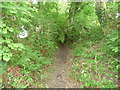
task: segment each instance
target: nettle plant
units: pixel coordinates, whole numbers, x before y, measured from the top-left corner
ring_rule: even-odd
[[[14,32],[13,28],[7,26],[6,24],[2,23],[0,27],[2,30],[2,41],[1,39],[2,43],[1,41],[2,45],[2,51],[1,51],[3,56],[3,60],[5,61],[9,61],[12,56],[12,50],[16,50],[21,51],[24,49],[25,49],[23,45],[24,44],[18,43],[14,43],[11,37],[13,36],[13,30]]]
[[[2,18],[0,27],[2,31],[1,32],[2,36],[1,40],[2,46],[2,51],[1,49],[2,54],[1,57],[3,58],[1,59],[8,62],[13,55],[13,53],[11,52],[18,51],[23,51],[21,50],[25,49],[22,43],[15,42],[16,38],[16,34],[20,31],[19,28],[22,24],[22,23],[24,24],[29,22],[29,18],[27,21],[26,16],[27,18],[30,17],[25,14],[30,11],[27,10],[27,6],[26,8],[25,4],[27,5],[26,3],[22,4],[24,3],[19,3],[15,2],[17,3],[11,2],[5,2],[1,4],[0,5],[1,9],[2,7]],[[21,12],[18,12],[19,11]],[[23,16],[25,17],[22,17]]]
[[[3,14],[0,28],[3,29],[0,31],[2,34],[1,42],[2,44],[2,48],[1,52],[2,52],[1,56],[2,60],[8,62],[9,60],[11,64],[12,62],[12,65],[18,65],[24,68],[21,69],[29,70],[30,71],[39,70],[38,68],[46,64],[51,64],[51,55],[54,54],[55,49],[57,48],[57,44],[55,39],[58,35],[57,28],[57,26],[55,26],[55,23],[54,15],[52,16],[53,11],[55,15],[57,14],[55,10],[54,12],[52,6],[50,9],[49,5],[55,5],[55,7],[57,7],[55,3],[48,3],[44,5],[41,3],[40,3],[37,5],[33,5],[29,3],[23,2],[4,2],[0,7],[2,7],[3,10],[2,13]],[[48,14],[49,12],[51,15],[50,17]],[[41,8],[39,7],[40,5],[41,7]],[[43,10],[46,9],[48,10]]]

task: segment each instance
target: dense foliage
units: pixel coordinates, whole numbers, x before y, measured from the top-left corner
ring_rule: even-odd
[[[23,3],[15,2],[6,2],[2,4],[1,3],[2,11],[2,22],[1,20],[2,36],[1,40],[2,45],[2,49],[1,54],[4,55],[0,57],[2,57],[2,65],[7,64],[8,60],[12,65],[18,65],[24,69],[24,72],[22,73],[28,73],[32,71],[42,71],[38,69],[46,64],[51,64],[50,57],[54,54],[55,50],[57,47],[57,40],[55,40],[58,35],[57,29],[58,27],[53,17],[57,15],[57,4],[55,3],[48,3],[45,5],[42,4],[44,3],[39,3],[39,5],[32,5],[32,3],[22,2]],[[21,32],[21,28],[23,25],[28,32],[28,37],[26,38],[20,38],[16,36]],[[4,69],[1,71],[5,71]]]
[[[68,45],[71,50],[73,56],[71,61],[73,65],[71,70],[68,74],[73,78],[84,83],[84,86],[89,87],[99,87],[104,88],[108,87],[112,88],[115,87],[116,82],[115,81],[118,77],[117,73],[118,69],[118,57],[119,49],[118,43],[120,43],[120,39],[118,37],[118,27],[120,27],[118,24],[118,18],[116,18],[116,13],[118,13],[118,3],[104,3],[108,7],[104,9],[104,6],[96,7],[97,4],[90,2],[91,3],[85,2],[75,2],[67,3],[67,6],[62,7],[61,3],[51,2],[45,2],[47,3],[38,2],[38,4],[33,4],[29,2],[4,2],[0,4],[0,6],[2,9],[2,20],[0,20],[0,29],[1,27],[0,33],[2,34],[2,38],[0,38],[0,44],[2,44],[2,47],[0,51],[0,63],[2,63],[2,70],[1,75],[6,72],[7,68],[17,66],[21,69],[22,79],[19,77],[15,77],[12,79],[8,79],[11,80],[2,84],[4,85],[0,87],[28,87],[32,85],[31,87],[46,87],[41,84],[42,80],[47,75],[43,72],[50,66],[54,63],[52,59],[56,51],[60,44],[64,43]],[[19,36],[23,29],[26,30],[28,35],[24,38],[20,38]],[[37,73],[34,75],[39,76],[40,80],[41,81],[37,81],[38,77],[36,78],[32,78],[31,73]],[[14,76],[9,73],[3,75],[7,77]],[[25,80],[28,84],[27,85],[20,83]],[[1,78],[0,82],[2,82]],[[13,82],[16,81],[16,83]]]
[[[116,15],[118,7],[118,3],[106,3],[107,7],[107,9],[102,7],[98,7],[97,9],[94,7],[95,3],[81,3],[84,5],[82,6],[80,2],[79,6],[80,5],[78,9],[71,11],[73,12],[77,12],[77,14],[73,15],[75,16],[69,19],[72,19],[70,27],[71,27],[68,36],[74,43],[71,43],[70,41],[70,46],[73,50],[72,49],[73,55],[73,60],[72,58],[73,64],[73,70],[69,72],[69,75],[73,78],[78,80],[84,83],[84,86],[81,86],[81,88],[86,87],[93,88],[98,87],[105,88],[109,87],[111,88],[116,87],[115,84],[116,83],[115,78],[118,78],[118,56],[119,51],[118,48],[120,47],[118,44],[120,43],[120,39],[118,37],[118,20],[116,17]],[[71,6],[71,7],[75,8],[75,5]],[[81,6],[82,10],[79,9]],[[71,4],[75,4],[77,3],[73,3]]]

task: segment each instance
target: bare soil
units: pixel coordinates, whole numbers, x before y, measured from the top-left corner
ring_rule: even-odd
[[[48,80],[47,85],[49,88],[79,88],[80,87],[80,83],[79,82],[74,80],[70,78],[67,74],[71,65],[70,62],[69,58],[70,56],[69,50],[67,46],[65,45],[60,45],[60,48],[59,46],[57,53],[56,51],[55,59],[53,67],[53,71],[49,76],[50,80]]]

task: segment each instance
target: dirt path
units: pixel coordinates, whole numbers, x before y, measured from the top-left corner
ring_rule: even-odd
[[[66,68],[70,66],[69,60],[70,61],[68,58],[69,54],[69,50],[65,45],[61,45],[56,53],[55,62],[53,68],[54,71],[52,73],[49,77],[50,79],[50,81],[48,81],[48,87],[51,88],[79,88],[79,83],[71,79],[70,78],[67,74],[68,72],[68,68]]]

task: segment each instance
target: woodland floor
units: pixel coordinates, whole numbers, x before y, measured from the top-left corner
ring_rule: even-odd
[[[68,72],[71,70],[72,66],[71,59],[72,57],[69,50],[71,50],[65,45],[60,45],[60,46],[56,52],[55,56],[54,57],[54,64],[52,65],[50,70],[52,70],[46,74],[48,74],[48,75],[45,81],[41,82],[46,86],[44,87],[51,88],[79,88],[81,84],[82,86],[83,84],[81,82],[74,80],[70,77],[69,78]],[[25,76],[20,73],[20,67],[18,66],[14,66],[16,67],[9,67],[6,72],[6,74],[5,72],[2,76],[3,82],[10,82],[10,80],[11,80],[17,76],[21,77],[21,78]],[[6,76],[8,72],[9,73],[13,74],[13,76],[7,76],[8,78],[7,80]],[[23,80],[23,81],[22,80],[17,82],[22,83],[27,86],[27,85],[23,83],[24,81],[25,83],[27,82]],[[11,87],[11,85],[7,84],[5,85],[3,86],[5,87]],[[33,88],[38,87],[37,84],[33,86],[34,85],[30,86]],[[33,75],[31,76],[35,77],[36,75],[35,76]],[[19,88],[19,85],[18,86]]]
[[[26,76],[20,73],[20,67],[18,66],[13,67],[9,67],[6,72],[6,73],[3,74],[2,77],[3,82],[7,82],[14,83],[15,80],[18,83],[23,84],[28,87],[30,87],[30,85],[31,84],[32,86],[31,87],[34,88],[39,87],[39,86],[42,82],[44,86],[48,88],[80,88],[80,86],[84,86],[83,82],[78,81],[73,79],[68,75],[69,71],[71,71],[72,67],[72,56],[70,52],[70,49],[66,46],[68,45],[64,44],[62,46],[61,44],[56,52],[55,56],[52,57],[54,57],[54,61],[53,61],[54,63],[51,67],[50,65],[49,71],[46,71],[47,75],[47,77],[46,78],[42,80],[41,78],[37,79],[38,81],[35,81],[33,77],[37,76],[39,77],[41,73],[37,73],[39,74],[37,75],[34,73],[32,73],[32,75],[33,81],[30,81],[31,83],[26,84],[28,82],[27,79],[28,78],[23,79],[23,80],[21,79],[17,81],[15,79],[16,76],[21,77],[19,78],[23,78],[26,77]],[[11,85],[7,84],[5,85],[3,86],[5,87],[11,87]],[[8,74],[10,73],[14,75],[12,76],[8,76],[6,77],[7,73]],[[116,81],[118,80],[114,81],[116,85],[118,85],[118,81]],[[102,77],[104,77],[108,80],[110,79],[105,76]],[[77,72],[75,71],[71,72],[73,73]],[[35,84],[36,85],[32,85],[33,83],[35,83]],[[11,79],[13,82],[10,82]],[[8,77],[10,78],[7,79],[7,77]],[[19,87],[19,84],[18,85],[17,87]],[[38,83],[35,82],[40,82]],[[97,46],[96,48],[98,48]],[[34,74],[36,75],[33,75]],[[25,80],[26,79],[26,82]],[[41,83],[40,81],[41,80]]]
[[[61,45],[58,49],[58,50],[55,55],[55,59],[54,59],[55,61],[53,62],[55,62],[53,66],[53,72],[49,75],[49,79],[46,85],[48,86],[46,87],[53,88],[78,88],[83,84],[79,82],[74,80],[67,75],[67,74],[71,67],[71,63],[70,59],[71,57],[68,47],[65,45]]]

